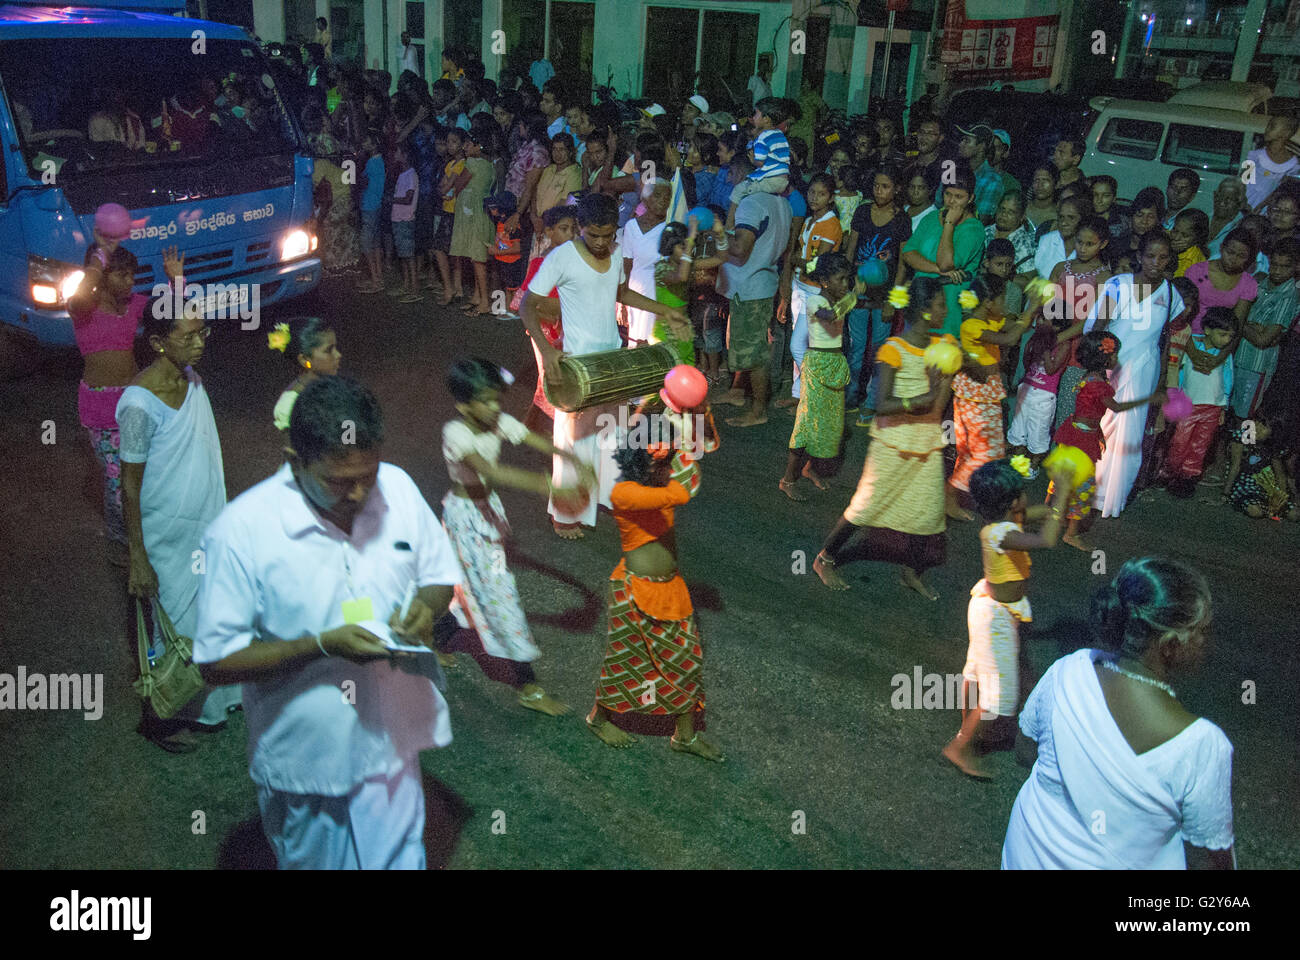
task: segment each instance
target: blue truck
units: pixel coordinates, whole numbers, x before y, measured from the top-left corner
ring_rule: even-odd
[[[131,231],[124,243],[138,259],[136,291],[153,295],[165,281],[162,252],[175,245],[184,255],[188,300],[202,295],[208,316],[248,317],[263,307],[312,291],[322,279],[313,220],[313,163],[301,130],[256,43],[241,28],[157,12],[178,6],[175,0],[138,0],[128,4],[93,3],[83,7],[11,3],[0,5],[0,319],[6,332],[25,341],[64,347],[75,343],[66,301],[78,285],[98,206],[115,202],[130,211]]]

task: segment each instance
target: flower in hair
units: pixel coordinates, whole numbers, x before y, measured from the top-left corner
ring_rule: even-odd
[[[959,303],[962,309],[971,310],[977,307],[980,302],[976,294],[969,290],[963,290],[959,295]]]
[[[514,384],[515,378],[513,374],[507,369],[501,366],[498,370],[500,377],[507,387]]]
[[[1023,477],[1028,479],[1032,471],[1032,467],[1030,458],[1024,455],[1017,455],[1010,458],[1010,466],[1018,472]]]
[[[287,323],[282,322],[277,324],[267,335],[269,348],[277,351],[283,353],[287,350],[291,339],[290,327]]]
[[[1109,355],[1114,354],[1117,346],[1117,342],[1115,338],[1111,337],[1103,337],[1098,344],[1098,349],[1103,353]]]
[[[888,301],[890,305],[897,309],[902,309],[907,307],[910,302],[910,295],[907,288],[903,286],[894,286],[890,291],[888,295]]]

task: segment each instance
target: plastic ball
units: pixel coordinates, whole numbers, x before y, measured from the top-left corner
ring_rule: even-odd
[[[111,203],[104,203],[96,211],[94,219],[94,226],[105,238],[118,240],[125,239],[131,232],[131,220],[129,212],[121,204]]]
[[[886,262],[881,260],[872,258],[865,261],[859,266],[857,273],[858,279],[868,286],[884,286],[888,280],[888,266]]]
[[[664,387],[660,395],[667,406],[675,412],[680,413],[699,406],[707,397],[709,386],[706,376],[694,367],[680,364],[671,369],[665,376]]]
[[[1171,422],[1182,420],[1193,412],[1194,405],[1185,392],[1177,388],[1169,388],[1166,402],[1162,408],[1165,419]]]
[[[1048,472],[1052,472],[1059,466],[1068,468],[1072,475],[1072,486],[1077,489],[1080,485],[1093,477],[1095,472],[1095,464],[1085,452],[1074,446],[1063,444],[1057,444],[1043,461],[1043,466]]]
[[[687,220],[689,224],[689,218],[693,217],[697,219],[697,231],[702,232],[711,230],[713,226],[714,218],[712,211],[702,205],[689,210]]]
[[[923,356],[924,363],[928,367],[935,367],[944,375],[954,374],[961,369],[963,357],[960,347],[953,343],[942,341],[938,341],[929,345],[925,350]]]

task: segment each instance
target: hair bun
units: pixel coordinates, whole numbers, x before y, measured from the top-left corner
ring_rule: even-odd
[[[1093,595],[1090,605],[1090,622],[1094,632],[1102,646],[1109,650],[1118,651],[1123,644],[1127,624],[1129,617],[1129,604],[1122,598],[1117,585],[1113,582],[1098,589]]]

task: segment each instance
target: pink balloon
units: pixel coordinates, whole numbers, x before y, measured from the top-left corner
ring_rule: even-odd
[[[1166,420],[1174,422],[1184,419],[1193,412],[1194,405],[1185,392],[1177,388],[1169,388],[1168,393],[1168,398],[1162,409]]]
[[[96,211],[94,219],[94,225],[105,238],[112,240],[121,240],[129,236],[131,228],[131,220],[129,212],[121,205],[114,203],[107,203],[101,205]]]
[[[679,364],[671,369],[666,375],[661,396],[667,406],[678,413],[694,408],[703,403],[707,396],[709,387],[707,379],[699,370],[689,365]]]

